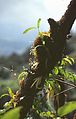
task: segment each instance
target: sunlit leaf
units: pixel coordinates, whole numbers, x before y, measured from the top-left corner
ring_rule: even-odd
[[[48,117],[46,118],[51,117],[51,112],[49,111],[45,112],[41,112],[40,115],[40,116],[44,117]]]
[[[5,113],[3,117],[0,119],[19,119],[19,113],[21,108],[19,107],[17,108],[15,108]]]
[[[18,77],[18,80],[22,79],[21,80],[25,78],[23,77],[28,75],[29,74],[25,71],[24,71],[20,73]]]
[[[76,101],[72,101],[70,102],[69,102],[65,104],[61,107],[57,110],[59,111],[57,111],[59,116],[61,117],[66,115],[75,110],[76,110]]]
[[[73,64],[72,60],[70,60],[70,59],[66,57],[66,58],[63,59],[71,65]]]
[[[6,111],[5,109],[0,109],[0,115],[4,114]]]
[[[52,73],[49,73],[49,78],[53,77],[52,76]]]
[[[56,67],[55,66],[53,70],[56,75],[58,74],[58,68]]]
[[[6,97],[4,96],[9,96],[9,94],[2,94],[0,97],[1,98]]]
[[[10,100],[8,103],[7,101],[4,105],[4,108],[8,110],[9,108],[10,110],[11,102]]]
[[[27,29],[23,31],[23,35],[24,34],[31,30],[36,29],[36,27],[31,27],[27,28]]]
[[[73,58],[71,56],[70,60],[74,63],[75,62]]]
[[[39,18],[37,22],[37,27],[39,30],[41,19],[42,18]]]
[[[15,97],[14,96],[14,94],[11,88],[8,87],[8,91],[11,98]]]
[[[66,64],[64,60],[61,61],[61,66],[65,66],[65,64]]]
[[[43,45],[45,45],[45,41],[43,41]]]

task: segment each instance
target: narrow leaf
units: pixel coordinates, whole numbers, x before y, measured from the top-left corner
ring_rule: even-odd
[[[0,109],[0,116],[6,112],[6,110],[4,109]],[[1,117],[0,119],[2,119]]]
[[[21,73],[20,73],[18,77],[18,80],[23,79],[23,77],[27,76],[29,74],[25,71]]]
[[[71,65],[74,63],[70,60],[71,59],[66,58],[63,59]]]
[[[15,97],[14,96],[14,94],[11,88],[8,87],[8,91],[11,98]]]
[[[24,34],[33,29],[36,29],[36,27],[31,27],[27,28],[27,29],[23,31],[23,35]]]
[[[76,110],[76,101],[73,101],[69,102],[65,104],[58,109],[58,111],[57,111],[59,116],[62,117],[66,115],[75,110]]]
[[[58,68],[56,67],[55,66],[53,70],[56,75],[58,74]]]
[[[42,18],[39,18],[37,22],[37,27],[39,30],[41,19]]]
[[[72,62],[73,64],[75,62],[73,58],[71,57],[70,59]]]
[[[0,97],[0,99],[6,96],[9,96],[9,94],[2,94]]]

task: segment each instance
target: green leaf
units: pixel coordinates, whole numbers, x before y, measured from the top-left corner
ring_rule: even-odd
[[[64,60],[65,59],[62,59],[61,64],[61,66],[65,66],[66,64]]]
[[[46,118],[51,117],[51,112],[49,111],[45,112],[41,112],[40,115],[40,116],[44,117],[48,117]]]
[[[19,119],[19,114],[21,107],[16,107],[18,108],[11,109],[10,111],[6,112],[2,118],[3,119]]]
[[[10,109],[11,103],[11,101],[7,102],[2,106],[7,110]]]
[[[70,59],[72,62],[73,64],[75,62],[73,58],[71,56]]]
[[[27,71],[24,71],[20,73],[18,77],[18,80],[21,80],[19,79],[23,80],[26,75],[27,77],[28,73]]]
[[[67,57],[63,59],[71,65],[73,64],[72,60],[71,60]]]
[[[9,94],[2,94],[0,97],[0,99],[6,96],[9,96]]]
[[[76,110],[76,101],[72,101],[70,102],[69,102],[60,107],[57,112],[60,117],[62,117],[75,110]]]
[[[37,27],[39,30],[41,19],[42,18],[39,18],[37,22]]]
[[[33,29],[36,29],[36,27],[31,27],[27,28],[27,29],[23,31],[23,35],[24,34]]]
[[[8,87],[8,91],[11,98],[14,98],[14,94],[11,88]]]
[[[53,73],[49,73],[49,78],[52,78],[53,75],[51,74]]]
[[[1,110],[0,108],[0,116],[4,114],[6,111],[7,110],[3,109]]]
[[[55,66],[53,70],[56,75],[58,74],[58,68],[56,67]]]

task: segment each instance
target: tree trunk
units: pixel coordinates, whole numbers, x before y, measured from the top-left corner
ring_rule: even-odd
[[[46,46],[48,50],[48,51],[43,47],[36,47],[38,52],[38,56],[39,55],[37,63],[35,61],[35,69],[34,66],[34,62],[33,65],[33,69],[31,66],[31,70],[27,72],[29,73],[28,74],[24,81],[21,85],[21,87],[20,91],[16,93],[15,101],[17,104],[17,106],[22,106],[20,114],[20,119],[24,119],[25,115],[26,116],[30,109],[32,105],[34,98],[36,95],[38,91],[42,90],[43,86],[44,86],[44,82],[46,78],[47,77],[50,70],[50,69],[52,70],[57,63],[57,62],[61,60],[62,56],[66,41],[66,37],[68,33],[69,33],[74,22],[76,17],[76,0],[72,0],[65,13],[62,17],[57,23],[55,26],[57,26],[58,23],[58,27],[53,27],[52,23],[52,19],[48,19],[49,24],[50,24],[51,29],[53,36],[52,34],[52,39],[54,40],[53,42],[48,39],[50,38],[46,37],[47,41],[45,42],[47,42]],[[41,88],[37,88],[36,82],[35,84],[33,83],[37,80],[40,80],[40,84],[39,82],[38,87],[39,87]],[[48,60],[47,67],[45,63],[48,58]],[[49,52],[51,56],[49,59]],[[49,63],[51,66],[51,68],[49,68]]]

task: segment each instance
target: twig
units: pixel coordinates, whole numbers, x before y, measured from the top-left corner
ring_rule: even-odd
[[[54,95],[54,97],[55,97],[68,91],[75,88],[76,87],[72,87],[70,88],[65,90],[61,92]]]
[[[76,88],[76,85],[75,85],[71,83],[65,82],[64,80],[56,79],[57,78],[53,79],[56,80],[60,82],[73,87]]]

